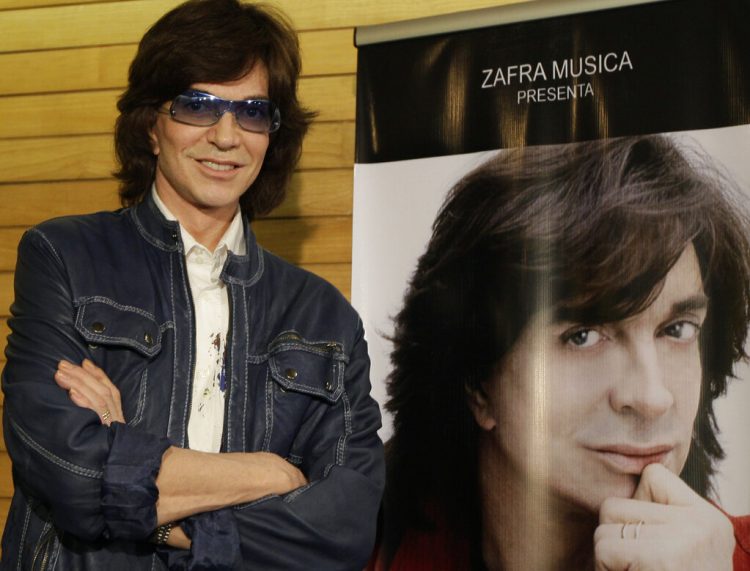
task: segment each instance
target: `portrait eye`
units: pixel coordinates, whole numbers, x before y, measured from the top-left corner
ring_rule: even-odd
[[[700,327],[698,324],[684,320],[672,323],[666,326],[663,330],[663,334],[677,340],[686,342],[695,339],[700,331]]]
[[[592,328],[580,328],[564,333],[562,339],[565,344],[577,348],[584,348],[593,347],[604,339],[603,334]]]

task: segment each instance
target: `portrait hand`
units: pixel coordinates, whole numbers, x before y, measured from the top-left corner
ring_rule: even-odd
[[[731,522],[720,510],[697,494],[675,474],[660,464],[651,464],[644,469],[638,486],[632,499],[610,498],[604,501],[600,510],[600,523],[594,535],[596,571],[616,571],[634,569],[645,571],[702,571],[709,569],[716,571],[731,571],[735,540]]]
[[[58,362],[58,368],[54,376],[55,382],[62,388],[68,391],[69,396],[73,403],[80,407],[89,409],[98,414],[103,424],[108,426],[114,421],[125,423],[119,391],[103,371],[88,359],[84,359],[80,367],[65,360]]]

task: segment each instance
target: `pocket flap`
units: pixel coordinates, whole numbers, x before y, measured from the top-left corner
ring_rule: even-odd
[[[147,312],[138,308],[121,305],[107,298],[91,298],[79,302],[76,318],[75,327],[87,342],[100,345],[127,346],[150,358],[161,350],[161,330],[154,317]]]
[[[284,390],[302,393],[322,398],[332,403],[336,402],[343,393],[343,378],[344,362],[331,351],[323,351],[314,346],[307,346],[302,342],[277,351],[270,355],[270,371],[273,378]]]

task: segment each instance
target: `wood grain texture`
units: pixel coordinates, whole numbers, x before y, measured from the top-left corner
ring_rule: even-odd
[[[95,91],[0,97],[0,139],[112,133],[117,115],[116,102],[120,94],[120,90]],[[300,97],[303,105],[319,112],[317,121],[353,121],[355,117],[355,76],[348,75],[311,78],[300,80]]]
[[[0,12],[0,28],[5,31],[0,38],[0,52],[136,43],[148,27],[171,8],[179,4],[179,0],[133,0],[109,3],[97,3],[34,9],[7,10]],[[376,3],[369,0],[271,0],[270,4],[277,6],[287,13],[295,27],[300,31],[342,28],[384,23],[513,3],[525,0],[462,0],[459,6],[455,0],[382,0]],[[42,28],[45,34],[37,33]]]
[[[277,255],[295,264],[311,264],[351,262],[351,217],[321,217],[319,218],[297,218],[270,220],[258,220],[254,225],[256,235],[260,244]]]
[[[351,296],[351,264],[341,263],[343,264],[302,264],[301,267],[323,278],[333,285],[349,300]]]
[[[13,486],[11,474],[11,462],[7,452],[3,451],[0,454],[0,498],[11,498],[13,491]]]
[[[53,6],[78,4],[95,3],[103,1],[101,0],[0,0],[0,10],[24,8],[43,8]],[[103,0],[106,1],[121,1],[119,0]]]
[[[116,89],[121,92],[127,82],[127,70],[136,51],[136,44],[127,44],[0,54],[0,95],[51,93],[90,90]],[[303,32],[299,36],[303,60],[303,79],[309,76],[354,74],[356,70],[356,49],[353,44],[353,31],[348,29]]]
[[[14,299],[13,278],[13,271],[0,271],[0,316],[7,317],[10,315],[10,306]],[[4,337],[2,337],[3,342],[2,345],[4,348]],[[5,334],[7,337],[7,330]]]
[[[2,365],[5,361],[5,353],[4,351],[10,330],[8,326],[7,319],[6,317],[0,317],[0,368]],[[2,403],[2,391],[0,391],[0,403]]]

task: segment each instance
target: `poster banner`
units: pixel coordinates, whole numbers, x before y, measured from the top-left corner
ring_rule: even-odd
[[[747,215],[750,199],[750,3],[738,0],[671,0],[358,46],[357,114],[352,299],[363,318],[371,353],[374,394],[386,404],[386,379],[392,379],[391,398],[382,433],[385,440],[402,431],[394,457],[415,457],[389,467],[406,471],[395,497],[410,497],[409,482],[426,478],[406,522],[420,509],[451,519],[464,505],[468,529],[483,527],[488,490],[476,485],[477,473],[513,471],[567,501],[595,512],[605,496],[631,497],[645,465],[662,464],[730,513],[750,514],[750,424],[745,411],[750,402],[750,373],[740,356],[747,327]],[[438,479],[428,475],[446,463],[454,466]],[[445,491],[467,483],[469,490],[447,497]],[[448,195],[452,202],[435,221]],[[443,464],[431,462],[443,450]]]

